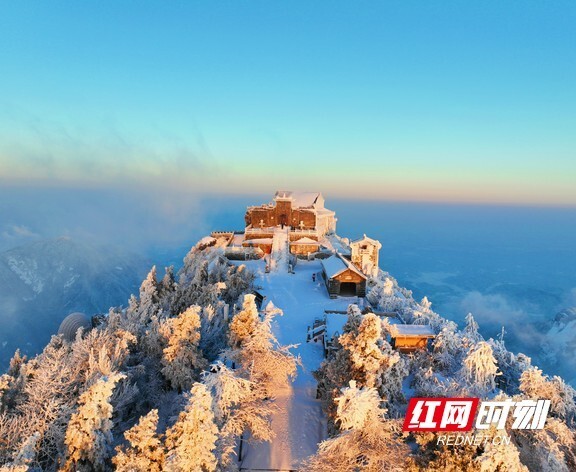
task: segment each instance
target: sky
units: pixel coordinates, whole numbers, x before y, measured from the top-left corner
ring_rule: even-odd
[[[329,196],[408,201],[434,201],[576,206],[576,2],[569,0],[551,2],[527,0],[449,1],[211,1],[0,1],[0,186],[9,187],[103,188],[150,187],[209,193],[268,193],[279,187],[322,191]]]

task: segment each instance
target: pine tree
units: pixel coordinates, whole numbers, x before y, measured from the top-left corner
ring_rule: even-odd
[[[67,428],[65,440],[68,458],[64,469],[70,471],[77,470],[105,470],[107,462],[110,456],[112,439],[112,431],[113,424],[111,420],[113,409],[109,401],[117,382],[124,378],[125,374],[115,373],[111,375],[103,377],[99,380],[80,396],[78,402],[79,406],[77,412],[73,414]]]
[[[484,451],[473,461],[480,466],[480,472],[491,472],[495,471],[502,472],[528,472],[528,468],[520,461],[520,454],[518,449],[513,442],[508,443],[501,440],[498,445],[491,441],[487,441],[484,447]],[[502,438],[506,435],[505,431],[498,433]],[[490,432],[492,437],[496,434],[496,429]]]
[[[216,308],[212,305],[207,305],[202,309],[201,318],[201,335],[200,346],[205,357],[211,361],[217,358],[220,353],[227,347],[228,331],[228,324],[224,318],[224,311],[223,304],[221,301]]]
[[[464,331],[464,335],[467,339],[469,344],[477,343],[483,339],[479,332],[479,326],[471,313],[468,313],[465,318],[466,324]]]
[[[269,441],[273,435],[270,424],[271,409],[270,400],[265,398],[266,392],[255,383],[239,376],[239,372],[229,369],[219,361],[211,367],[210,372],[205,372],[203,381],[213,396],[213,409],[216,423],[220,432],[217,444],[217,457],[221,469],[225,470],[230,465],[238,437],[245,431],[249,431],[252,439]]]
[[[147,324],[153,316],[157,314],[159,309],[159,289],[157,279],[156,267],[154,265],[142,283],[140,289],[138,309],[138,318],[141,323]]]
[[[242,310],[234,316],[230,324],[229,343],[232,348],[237,348],[239,347],[252,336],[253,336],[259,321],[258,312],[255,301],[255,295],[251,294],[246,294],[244,298]]]
[[[336,420],[342,430],[340,434],[320,444],[317,454],[307,461],[304,469],[310,472],[324,472],[330,470],[341,472],[355,472],[360,470],[368,472],[380,472],[386,470],[403,470],[403,465],[410,449],[404,443],[401,435],[400,424],[396,421],[384,419],[385,410],[380,407],[380,398],[376,390],[372,388],[357,388],[356,382],[351,381],[350,386],[341,390],[341,395],[335,399],[337,405]]]
[[[160,310],[159,295],[159,286],[157,280],[156,268],[154,265],[142,283],[139,290],[139,299],[132,295],[129,300],[129,304],[124,317],[121,317],[121,323],[125,329],[141,338],[144,333],[146,326],[154,316],[158,314]]]
[[[364,316],[356,332],[352,332],[346,333],[340,336],[339,341],[343,348],[349,352],[352,365],[352,379],[360,381],[363,386],[372,387],[380,387],[382,383],[382,376],[384,371],[401,360],[399,354],[391,349],[387,349],[387,353],[383,352],[383,346],[385,342],[382,338],[381,325],[380,319],[374,313],[369,313]]]
[[[543,374],[542,370],[535,366],[527,369],[523,372],[520,378],[520,391],[529,397],[535,399],[549,399],[551,403],[550,411],[555,415],[565,420],[571,425],[576,417],[576,391],[570,385],[566,384],[562,378],[557,376],[550,378]]]
[[[168,313],[172,312],[174,301],[175,299],[177,286],[174,274],[174,267],[170,266],[165,268],[165,274],[162,279],[158,286],[158,291],[159,303],[160,307],[163,312]]]
[[[562,472],[566,472],[575,470],[576,460],[576,437],[573,430],[568,427],[565,422],[553,417],[548,417],[542,430],[514,430],[514,438],[519,445],[520,459],[530,470]]]
[[[125,438],[128,442],[130,446],[116,447],[117,453],[113,459],[113,463],[116,471],[123,472],[160,472],[163,468],[165,456],[164,452],[163,445],[157,433],[158,419],[158,410],[152,410],[146,415],[141,417],[139,423],[124,433]]]
[[[37,453],[37,445],[40,439],[40,433],[36,432],[25,441],[15,458],[12,462],[4,465],[0,465],[0,472],[28,472],[35,469],[33,466]]]
[[[469,383],[472,391],[480,394],[484,394],[495,388],[495,377],[499,374],[496,360],[494,357],[490,344],[484,341],[480,341],[474,345],[469,349],[468,354],[464,360],[464,364],[462,372],[464,377]]]
[[[176,423],[166,432],[166,442],[167,452],[164,470],[178,472],[190,472],[194,471],[203,472],[214,471],[217,465],[217,461],[214,453],[218,436],[218,429],[214,421],[214,414],[212,410],[212,398],[206,386],[196,382],[192,387],[185,410],[181,412]]]
[[[492,347],[494,356],[497,362],[499,368],[502,373],[502,379],[505,386],[506,393],[511,394],[519,393],[520,375],[531,366],[531,358],[522,353],[515,354],[507,350],[503,338],[496,340],[489,338],[488,342]]]
[[[162,372],[174,388],[185,390],[189,389],[197,377],[198,372],[206,366],[206,362],[199,347],[200,339],[200,306],[191,306],[177,317],[166,319],[160,327],[160,332],[166,340],[167,345],[164,349],[162,362],[164,366]]]
[[[230,328],[230,342],[235,347],[227,354],[230,358],[239,364],[249,380],[262,385],[266,390],[271,391],[277,386],[284,385],[296,375],[296,370],[300,360],[292,355],[290,351],[291,346],[281,346],[273,333],[271,324],[275,316],[282,315],[282,311],[270,304],[266,308],[263,321],[259,319],[251,295],[245,295],[245,308],[233,318]]]
[[[461,365],[463,351],[462,338],[458,331],[456,323],[449,321],[444,324],[434,341],[434,347],[433,356],[439,369],[444,371],[447,373],[452,374],[454,369]]]

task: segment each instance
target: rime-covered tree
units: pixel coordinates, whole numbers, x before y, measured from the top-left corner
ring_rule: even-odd
[[[152,317],[158,313],[159,307],[159,289],[157,279],[156,267],[154,265],[142,283],[140,288],[138,305],[136,317],[143,324],[147,324]]]
[[[479,332],[479,326],[471,313],[468,313],[465,318],[466,324],[463,333],[466,338],[470,344],[479,342],[483,340],[483,339]]]
[[[185,409],[179,416],[175,424],[166,431],[166,443],[167,453],[165,463],[165,470],[181,472],[197,471],[206,472],[216,470],[217,462],[215,454],[216,444],[218,437],[218,429],[214,421],[214,414],[212,408],[212,398],[206,386],[196,382],[192,387]]]
[[[402,439],[400,424],[393,420],[384,419],[385,411],[380,405],[380,397],[375,388],[358,388],[355,381],[351,381],[350,386],[341,390],[341,395],[335,399],[336,405],[336,420],[342,432],[338,435],[321,443],[317,453],[305,465],[305,470],[312,472],[323,472],[330,470],[341,472],[355,472],[360,470],[370,472],[379,472],[385,470],[403,470],[403,464],[409,451]]]
[[[429,432],[416,435],[417,450],[408,457],[406,467],[401,470],[408,472],[480,472],[480,466],[475,460],[478,456],[478,446],[466,444],[460,445],[438,445],[438,433],[433,433]]]
[[[492,441],[486,441],[483,452],[473,461],[480,466],[480,472],[528,472],[528,468],[521,462],[519,450],[513,442],[508,443],[502,440],[497,444]],[[498,434],[503,439],[508,434],[504,431]],[[492,431],[491,437],[495,436],[495,431]]]
[[[40,437],[40,433],[37,432],[24,441],[24,442],[18,453],[13,461],[0,467],[0,472],[28,472],[38,470],[34,465],[37,454],[37,447]]]
[[[242,310],[235,314],[230,323],[229,332],[229,345],[233,348],[239,348],[245,342],[253,336],[259,321],[258,310],[255,301],[255,296],[252,294],[246,294],[244,298]]]
[[[200,306],[191,306],[177,317],[166,319],[161,325],[159,330],[166,340],[167,345],[164,349],[162,362],[164,366],[162,372],[173,387],[183,390],[189,389],[198,376],[199,371],[206,366],[206,362],[199,347],[200,337]]]
[[[239,364],[249,380],[260,384],[269,391],[280,385],[285,385],[289,379],[295,376],[297,367],[300,361],[291,354],[290,350],[291,346],[282,346],[273,333],[271,324],[275,316],[282,315],[282,310],[275,308],[271,302],[264,311],[264,318],[260,320],[255,309],[251,295],[246,295],[244,300],[246,309],[237,314],[230,325],[230,341],[232,348],[227,355]]]
[[[125,374],[115,373],[99,380],[79,397],[78,410],[71,417],[66,433],[65,441],[67,448],[67,458],[65,469],[69,471],[86,470],[105,470],[111,453],[112,435],[111,431],[113,426],[112,418],[113,408],[109,401],[117,382],[124,378]]]
[[[335,349],[334,353],[325,360],[314,374],[318,382],[318,394],[328,415],[329,423],[329,430],[334,431],[336,427],[334,423],[335,419],[335,412],[336,408],[334,398],[340,394],[340,388],[346,386],[350,380],[361,380],[354,378],[351,355],[348,349],[343,349],[339,341],[344,335],[356,336],[360,325],[362,321],[362,316],[358,307],[351,304],[348,308],[348,317],[346,322],[343,327],[343,334],[333,340]]]
[[[392,367],[395,363],[400,362],[400,355],[391,349],[387,342],[382,337],[381,321],[374,313],[369,313],[364,316],[357,330],[342,334],[338,340],[343,349],[348,350],[352,371],[352,378],[360,382],[362,386],[379,388],[382,384],[382,378],[384,371]]]
[[[481,341],[470,347],[467,355],[463,363],[462,374],[467,381],[471,391],[480,394],[485,394],[495,388],[495,377],[499,374],[496,360],[494,357],[490,344],[484,341]]]
[[[361,316],[353,309],[349,309],[349,319],[344,328],[344,332],[338,339],[336,354],[324,362],[316,375],[319,381],[320,393],[329,411],[329,416],[333,417],[334,411],[331,405],[333,395],[338,394],[338,389],[351,380],[355,380],[360,386],[375,387],[391,406],[398,401],[403,402],[402,381],[408,374],[406,362],[389,344],[382,336],[382,323],[379,317],[371,313]],[[400,412],[397,408],[393,408],[394,416]]]
[[[463,348],[462,338],[458,331],[456,323],[449,321],[444,324],[434,341],[434,347],[433,354],[437,367],[447,373],[452,373],[453,369],[460,365],[463,356],[465,352]]]
[[[9,410],[10,408],[14,406],[15,401],[22,392],[27,380],[26,367],[27,356],[22,356],[18,348],[10,361],[8,371],[4,374],[0,375],[0,412]]]
[[[502,373],[502,378],[506,387],[505,386],[506,393],[511,394],[519,393],[520,378],[523,372],[531,366],[531,358],[522,353],[515,354],[507,350],[503,339],[502,338],[495,340],[491,338],[487,341],[491,346],[499,368]]]
[[[568,427],[564,421],[554,417],[548,417],[542,430],[514,430],[513,434],[515,441],[519,444],[520,460],[532,471],[543,471],[566,472],[572,471],[576,469],[576,436],[573,430]]]
[[[367,295],[369,302],[383,310],[389,312],[395,312],[402,308],[403,302],[402,298],[397,295],[396,286],[395,282],[391,277],[385,276],[386,277],[376,279],[372,282],[372,286]]]
[[[123,434],[129,445],[125,446],[118,446],[116,455],[113,459],[115,470],[122,472],[159,472],[163,470],[165,456],[164,447],[157,432],[158,422],[158,410],[152,410],[146,415],[141,417],[138,423]]]
[[[172,312],[176,293],[177,285],[174,273],[174,266],[165,267],[165,273],[162,279],[158,285],[158,290],[159,306],[162,311],[166,313]]]
[[[220,432],[217,444],[217,457],[221,469],[226,470],[231,462],[237,438],[244,432],[248,430],[254,440],[270,440],[273,435],[270,424],[270,417],[272,412],[270,400],[266,399],[266,392],[261,386],[244,378],[240,377],[239,373],[228,368],[222,362],[218,362],[211,367],[210,372],[205,372],[203,382],[212,394],[215,420]]]
[[[576,416],[576,391],[559,376],[555,376],[551,378],[543,374],[542,370],[534,366],[527,369],[523,372],[520,378],[520,391],[530,398],[537,399],[549,399],[551,402],[550,412],[572,424]]]
[[[55,457],[62,457],[65,453],[64,438],[67,424],[77,401],[78,388],[82,385],[84,364],[80,365],[71,361],[72,346],[68,343],[63,344],[61,338],[54,336],[41,354],[21,366],[17,378],[12,378],[10,390],[6,393],[8,401],[6,415],[0,421],[0,456],[13,457],[22,446],[22,439],[31,437],[35,433],[39,433],[37,447],[39,451],[37,462],[44,470],[50,470]]]
[[[253,284],[254,280],[254,273],[248,270],[244,264],[239,266],[233,266],[229,267],[226,279],[226,287],[222,293],[222,299],[231,306],[237,302],[241,296],[247,292]]]
[[[224,317],[225,303],[219,302],[216,306],[210,305],[203,307],[201,314],[201,332],[200,347],[205,357],[211,361],[215,360],[221,352],[227,347],[228,331],[228,324]]]

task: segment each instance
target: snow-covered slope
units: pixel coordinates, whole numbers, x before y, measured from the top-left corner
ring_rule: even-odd
[[[573,369],[574,359],[576,355],[576,307],[571,307],[560,311],[555,317],[550,328],[546,333],[542,349],[542,354],[544,361],[548,364],[558,366],[560,372],[572,385],[576,385],[576,374]]]
[[[15,349],[19,348],[26,353],[36,353],[46,344],[51,335],[55,334],[62,319],[71,312],[80,311],[90,314],[107,311],[111,305],[125,304],[128,295],[137,291],[141,279],[150,266],[143,258],[123,253],[111,247],[94,247],[66,238],[36,242],[0,253],[0,370],[4,370]]]

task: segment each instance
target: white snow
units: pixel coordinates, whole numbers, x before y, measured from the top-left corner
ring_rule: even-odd
[[[327,276],[330,278],[334,277],[348,269],[352,270],[364,278],[366,278],[353,264],[346,261],[342,258],[336,254],[326,259],[322,259],[322,264],[325,270]]]
[[[75,282],[81,277],[77,274],[75,274],[65,282],[64,287],[65,288],[70,288],[73,284],[74,286]]]
[[[17,259],[13,257],[9,257],[7,261],[9,267],[25,284],[29,285],[36,294],[40,294],[43,290],[44,286],[44,282],[38,274],[38,264],[35,259],[29,260]]]
[[[332,339],[334,335],[341,335],[343,332],[343,328],[346,323],[348,319],[347,314],[330,314],[326,314],[326,336],[328,340]]]
[[[322,260],[322,265],[327,276],[331,278],[339,274],[347,269],[348,267],[342,259],[335,255],[334,255],[326,259]]]
[[[390,329],[391,334],[393,337],[400,336],[434,336],[435,334],[434,330],[430,326],[426,325],[419,325],[397,324],[391,324]]]
[[[313,207],[315,203],[317,203],[318,198],[322,195],[318,192],[305,192],[283,191],[277,191],[275,197],[275,198],[286,199],[293,199],[293,208],[304,208]]]
[[[253,239],[249,239],[244,241],[244,244],[248,245],[249,244],[272,244],[273,242],[273,238],[255,238]]]
[[[199,246],[207,245],[212,244],[216,241],[216,239],[210,236],[207,236],[198,241],[196,245]]]
[[[337,252],[341,254],[350,254],[350,248],[347,242],[335,234],[327,234],[322,241],[322,245],[334,252]]]
[[[244,240],[244,234],[235,234],[233,237],[231,245],[234,246],[241,246]]]
[[[318,241],[312,239],[307,237],[303,237],[295,241],[292,241],[291,244],[295,244],[302,245],[306,244],[307,245],[317,245],[319,244]]]
[[[277,227],[274,232],[272,243],[271,256],[270,260],[271,262],[270,266],[274,270],[278,270],[284,272],[286,272],[288,268],[288,227],[283,228]]]

